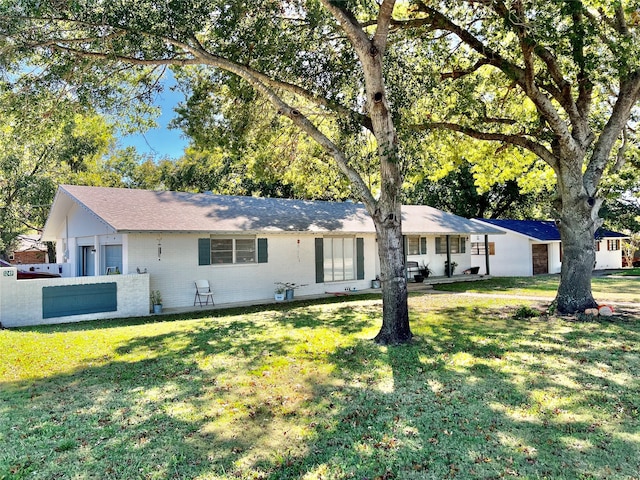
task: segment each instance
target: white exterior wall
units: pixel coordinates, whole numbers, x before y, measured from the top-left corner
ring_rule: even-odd
[[[548,273],[552,273],[556,274],[561,272],[561,267],[562,265],[560,251],[561,245],[561,241],[556,241],[547,243],[548,247],[548,251],[549,271]]]
[[[618,269],[622,268],[622,254],[621,250],[613,250],[611,251],[607,250],[607,238],[600,240],[600,250],[596,252],[596,262],[595,269],[599,270],[604,269]]]
[[[144,316],[149,314],[149,275],[118,275],[91,277],[17,280],[17,268],[0,268],[0,321],[4,327],[12,327],[85,321],[90,320]],[[117,282],[117,311],[104,312],[43,319],[42,287],[53,286],[104,283]]]
[[[517,234],[506,232],[506,235],[490,235],[487,241],[495,243],[495,255],[490,255],[490,274],[493,276],[532,276],[533,272],[531,242],[528,238]],[[471,255],[471,260],[472,266],[479,266],[481,274],[486,273],[485,269],[486,262],[485,255]],[[471,235],[471,241],[484,243],[484,235]]]
[[[151,290],[160,290],[165,308],[193,306],[196,280],[204,279],[209,280],[216,304],[226,304],[240,302],[273,299],[275,282],[286,282],[307,285],[296,290],[295,295],[322,294],[326,292],[341,292],[351,288],[361,290],[371,287],[371,281],[378,273],[376,259],[377,253],[374,235],[356,235],[364,239],[364,264],[365,279],[330,283],[315,283],[315,239],[321,235],[301,234],[258,234],[255,238],[266,238],[268,242],[268,262],[248,264],[198,265],[198,239],[210,236],[201,234],[129,234],[127,239],[128,273],[133,273],[138,268],[149,273]],[[161,253],[158,257],[158,243],[161,247]]]

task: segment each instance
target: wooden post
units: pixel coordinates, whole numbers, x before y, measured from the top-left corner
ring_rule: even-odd
[[[490,252],[488,239],[488,235],[484,235],[485,247],[485,257],[486,275],[490,275]]]

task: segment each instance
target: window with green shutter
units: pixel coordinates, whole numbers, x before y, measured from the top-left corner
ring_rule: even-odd
[[[329,282],[346,281],[360,279],[364,279],[364,239],[351,237],[324,237],[326,238],[315,238],[316,260],[316,283]]]

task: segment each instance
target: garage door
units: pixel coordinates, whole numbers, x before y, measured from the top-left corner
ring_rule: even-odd
[[[533,271],[534,275],[540,274],[544,274],[548,273],[548,244],[533,244],[532,247]]]

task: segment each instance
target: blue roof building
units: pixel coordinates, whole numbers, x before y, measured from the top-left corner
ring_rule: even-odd
[[[501,236],[489,235],[489,247],[491,259],[491,274],[498,276],[526,276],[549,273],[560,273],[562,261],[562,247],[560,233],[554,221],[550,220],[473,219],[474,221],[495,227],[504,231],[507,235]],[[626,235],[604,229],[597,229],[594,240],[596,249],[596,269],[614,269],[622,267],[621,241]],[[482,266],[485,262],[483,244],[485,238],[478,236],[471,236],[472,265]]]

